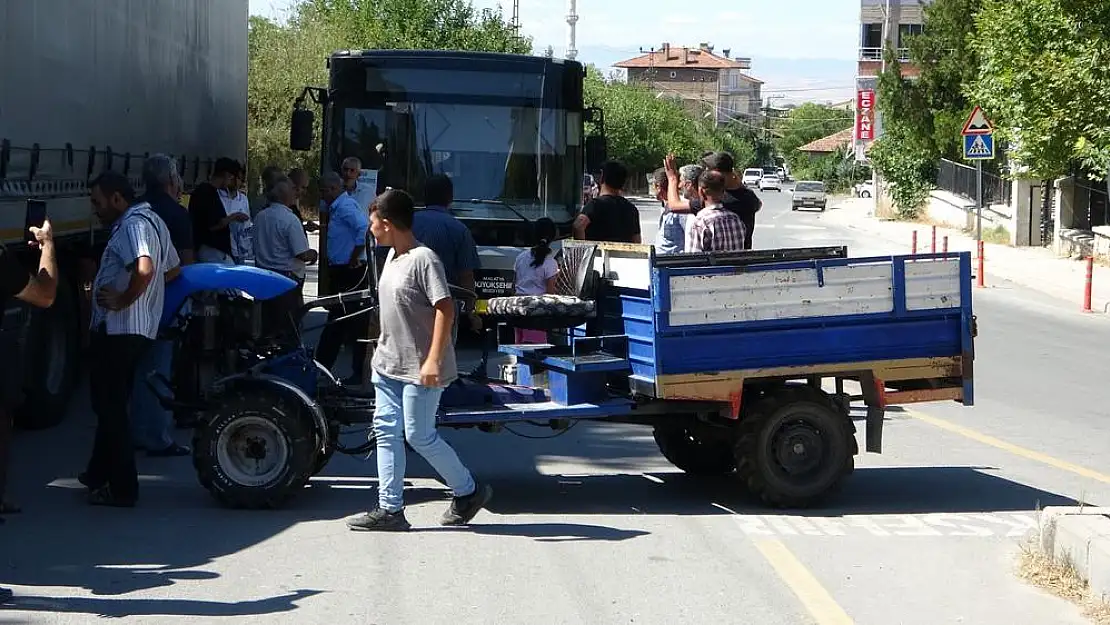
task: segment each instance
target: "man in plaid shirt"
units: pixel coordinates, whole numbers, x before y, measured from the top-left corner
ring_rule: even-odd
[[[714,171],[705,171],[698,180],[698,191],[703,207],[696,215],[688,230],[685,249],[686,252],[708,252],[741,251],[745,249],[746,230],[742,220],[738,215],[724,208],[722,201],[726,191],[726,179],[721,173]]]

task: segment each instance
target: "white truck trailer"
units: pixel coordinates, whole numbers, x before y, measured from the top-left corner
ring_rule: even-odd
[[[92,214],[87,183],[108,168],[128,175],[141,191],[140,171],[144,156],[160,152],[176,157],[186,188],[206,179],[215,159],[225,155],[245,162],[247,136],[248,0],[5,0],[0,3],[0,160],[0,241],[23,257],[29,267],[35,262],[34,253],[25,246],[23,232],[27,199],[44,199],[56,235],[61,277],[57,301],[50,310],[36,311],[13,302],[0,312],[0,332],[14,332],[19,346],[14,353],[0,353],[0,375],[21,375],[25,400],[15,415],[17,425],[26,428],[46,428],[61,421],[80,377],[88,304],[85,286],[94,270],[106,234]]]

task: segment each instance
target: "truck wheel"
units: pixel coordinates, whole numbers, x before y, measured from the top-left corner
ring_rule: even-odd
[[[691,475],[712,476],[728,474],[735,470],[736,462],[730,442],[726,440],[709,438],[699,435],[691,428],[683,424],[655,425],[653,435],[659,449],[665,458],[678,468]]]
[[[229,507],[251,509],[277,508],[297,494],[309,480],[317,462],[316,433],[312,420],[286,398],[274,393],[234,391],[219,402],[210,419],[197,425],[194,435],[194,464],[200,483],[221,503]]]
[[[64,281],[59,281],[54,305],[46,309],[32,309],[24,337],[23,360],[25,402],[14,411],[13,419],[16,426],[28,430],[45,429],[59,424],[64,418],[78,382],[81,367],[79,313],[75,294]]]
[[[735,447],[739,475],[751,492],[767,503],[779,507],[805,507],[818,503],[838,487],[842,479],[853,471],[855,446],[854,425],[826,393],[810,387],[790,385],[782,388],[754,405],[740,423],[741,432]]]

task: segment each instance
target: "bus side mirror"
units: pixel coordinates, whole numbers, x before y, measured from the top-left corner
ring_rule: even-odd
[[[290,148],[295,151],[309,151],[312,149],[314,125],[314,113],[310,110],[299,106],[294,109],[291,117],[290,134]]]
[[[607,142],[605,136],[595,135],[591,135],[586,138],[585,145],[585,163],[587,172],[592,173],[600,171],[602,164],[608,159],[607,150]]]

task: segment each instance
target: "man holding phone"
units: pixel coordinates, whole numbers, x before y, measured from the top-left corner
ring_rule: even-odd
[[[52,305],[56,296],[58,272],[51,225],[41,210],[44,205],[36,203],[33,207],[28,203],[28,221],[30,225],[27,232],[33,240],[28,243],[40,251],[39,266],[33,274],[20,264],[14,254],[0,243],[0,310],[4,309],[8,298],[13,297],[33,306],[46,308]],[[0,525],[5,514],[19,513],[20,508],[5,497],[5,491],[12,430],[11,411],[20,399],[22,377],[17,370],[15,375],[8,373],[0,378]],[[9,353],[16,349],[14,337],[0,331],[0,353]],[[12,598],[12,591],[0,587],[0,604]]]

